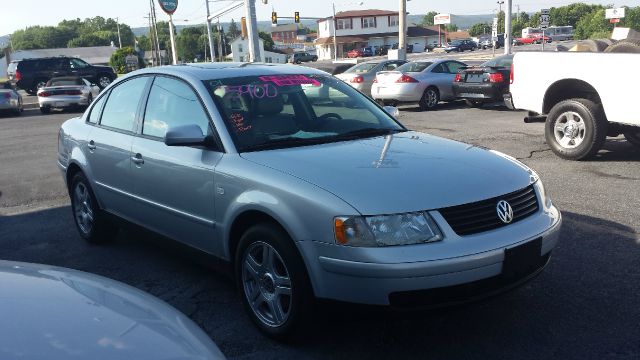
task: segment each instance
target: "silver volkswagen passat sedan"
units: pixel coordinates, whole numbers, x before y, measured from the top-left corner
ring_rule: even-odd
[[[285,337],[306,320],[316,298],[408,308],[462,302],[522,283],[541,272],[557,242],[562,217],[547,195],[537,173],[508,155],[407,129],[381,107],[345,83],[319,70],[289,65],[228,63],[172,66],[139,70],[119,79],[102,92],[83,116],[66,121],[59,131],[58,163],[69,189],[73,214],[80,236],[91,242],[102,242],[114,237],[113,214],[232,263],[245,307],[258,327],[272,337]],[[312,99],[323,86],[353,99],[349,105]]]

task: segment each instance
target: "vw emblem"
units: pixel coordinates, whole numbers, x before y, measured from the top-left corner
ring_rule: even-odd
[[[499,218],[502,222],[506,224],[510,223],[513,219],[513,210],[511,206],[507,201],[503,200],[502,200],[500,201],[499,201],[496,207],[497,214]]]

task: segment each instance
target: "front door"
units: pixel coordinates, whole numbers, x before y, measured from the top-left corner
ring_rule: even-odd
[[[215,234],[214,171],[216,165],[222,156],[222,152],[200,147],[168,146],[164,144],[164,137],[167,130],[175,126],[195,124],[199,126],[205,135],[212,132],[212,127],[206,112],[194,90],[182,80],[157,75],[151,88],[144,115],[142,127],[132,146],[133,159],[132,172],[135,192],[138,197],[141,210],[136,215],[136,220],[162,234],[192,246],[214,254],[222,254],[222,247]]]
[[[92,83],[97,83],[96,75],[94,69],[87,63],[79,59],[73,58],[69,58],[69,71],[72,76],[78,76],[86,79]]]
[[[131,218],[136,201],[133,195],[133,183],[131,179],[131,148],[134,132],[134,126],[139,104],[149,77],[138,77],[124,82],[113,88],[110,92],[98,123],[91,131],[87,140],[87,159],[94,183],[94,189],[102,208],[126,218]],[[100,106],[94,106],[89,117],[97,122],[95,111],[100,111]]]

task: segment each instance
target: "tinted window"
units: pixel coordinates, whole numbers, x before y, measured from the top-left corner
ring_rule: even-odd
[[[389,71],[397,69],[401,64],[402,63],[398,63],[392,62],[394,63],[387,63],[383,68],[384,71]]]
[[[92,108],[90,115],[89,113],[88,121],[95,124],[99,122],[101,112],[104,104],[107,98],[108,98],[108,94],[106,94],[100,98],[94,105]]]
[[[105,126],[128,131],[132,131],[139,102],[148,79],[148,77],[138,77],[120,84],[113,89],[105,106],[100,124]]]
[[[79,85],[83,85],[83,82],[81,78],[53,78],[47,82],[46,86],[66,86]]]
[[[70,60],[70,68],[73,69],[80,69],[85,68],[89,66],[86,62],[83,61],[78,59],[73,58],[71,59]]]
[[[432,70],[433,73],[447,73],[448,71],[444,63],[439,63],[441,64],[436,65]]]
[[[464,66],[466,65],[461,63],[455,62],[447,62],[446,64],[448,68],[448,72],[454,74],[458,73],[459,69]]]
[[[186,84],[181,81],[164,77],[157,77],[154,81],[149,97],[146,108],[142,133],[146,135],[163,138],[168,129],[176,126],[194,124],[199,126],[204,134],[209,133],[209,120],[198,98],[192,89]]]
[[[345,71],[345,73],[364,73],[368,72],[378,65],[380,63],[363,63],[352,67]]]
[[[421,72],[425,70],[428,67],[434,63],[428,62],[410,62],[400,66],[396,69],[397,71],[406,72]]]

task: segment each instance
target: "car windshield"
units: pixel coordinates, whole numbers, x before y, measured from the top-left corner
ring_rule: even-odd
[[[510,67],[513,61],[513,55],[504,55],[506,56],[501,56],[488,61],[482,64],[481,67]]]
[[[428,67],[434,63],[431,62],[410,62],[400,66],[396,69],[396,71],[405,72],[421,72],[425,70]]]
[[[345,73],[367,73],[379,64],[380,63],[377,62],[373,63],[365,63],[359,64],[348,69]]]
[[[407,130],[368,98],[340,80],[329,76],[317,75],[286,75],[247,76],[203,81],[218,107],[238,151],[245,152],[311,145],[385,135]]]
[[[76,79],[72,79],[66,78],[68,79],[52,79],[47,82],[46,86],[68,86],[83,85],[83,84],[82,80],[78,78]]]

